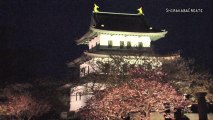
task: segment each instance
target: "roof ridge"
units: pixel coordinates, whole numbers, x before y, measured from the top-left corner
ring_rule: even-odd
[[[92,12],[95,13],[100,14],[98,13],[105,14],[110,14],[123,15],[129,15],[142,16],[140,14],[136,14],[128,13],[122,13],[110,12]]]

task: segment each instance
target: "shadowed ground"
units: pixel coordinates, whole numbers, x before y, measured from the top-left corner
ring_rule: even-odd
[[[161,114],[157,113],[151,113],[151,120],[164,120],[163,116]],[[199,120],[198,115],[199,114],[193,113],[186,113],[188,114],[184,114],[191,120]],[[213,114],[208,114],[208,118],[209,120],[213,120]]]

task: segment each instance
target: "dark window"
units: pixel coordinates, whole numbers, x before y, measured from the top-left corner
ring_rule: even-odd
[[[81,72],[85,72],[85,68],[81,68]]]
[[[99,48],[97,41],[96,44],[95,49],[98,50],[98,46]]]
[[[84,76],[86,71],[85,68],[81,68],[81,72],[82,72]]]
[[[140,50],[141,48],[142,50],[143,44],[142,42],[138,42],[138,46]]]
[[[129,41],[127,41],[127,49],[130,49],[131,47],[131,42]]]
[[[113,42],[112,44],[112,40],[109,40],[108,43],[108,48],[112,48]]]
[[[124,41],[120,41],[120,49],[123,49],[124,47]]]

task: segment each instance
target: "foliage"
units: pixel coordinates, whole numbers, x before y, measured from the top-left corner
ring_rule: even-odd
[[[11,116],[15,116],[20,119],[41,119],[39,118],[46,119],[58,119],[61,111],[64,110],[64,105],[60,99],[62,98],[60,93],[62,92],[57,90],[56,89],[62,84],[50,81],[50,79],[45,79],[45,83],[44,80],[40,80],[34,81],[37,83],[33,85],[28,83],[20,84],[14,84],[8,85],[4,88],[3,93],[8,99],[5,103],[0,104],[0,112],[1,110],[5,110],[1,112],[4,116],[7,112],[7,115]]]
[[[174,108],[184,107],[190,103],[189,101],[184,101],[184,97],[179,94],[191,94],[193,95],[197,92],[205,91],[209,93],[208,96],[208,100],[211,100],[213,88],[212,85],[213,85],[212,78],[208,73],[201,71],[195,71],[193,64],[193,60],[189,60],[187,61],[180,58],[169,60],[161,60],[162,64],[159,64],[159,59],[152,59],[140,57],[136,57],[134,62],[130,61],[132,58],[124,56],[112,56],[106,60],[101,59],[92,65],[93,66],[98,65],[99,70],[94,72],[89,78],[95,82],[101,82],[98,80],[102,80],[106,84],[112,85],[103,91],[96,91],[94,97],[88,101],[87,106],[82,109],[79,113],[83,116],[89,119],[98,119],[102,118],[119,119],[123,115],[132,112],[139,112],[141,116],[141,119],[149,119],[149,113],[152,111],[157,111],[161,112],[165,110],[163,106],[164,103],[168,103]]]
[[[141,70],[146,70],[146,73],[155,69],[152,68],[158,69],[161,64],[157,58],[153,59],[153,58],[146,57],[138,55],[139,56],[127,56],[120,54],[122,55],[109,55],[109,58],[100,58],[93,60],[95,59],[90,60],[89,63],[91,65],[93,73],[88,76],[87,75],[87,80],[91,80],[94,82],[102,82],[110,86],[116,86],[116,85],[124,83],[133,78],[137,77],[141,77],[140,74],[132,74],[134,69],[135,71],[136,69]],[[129,71],[132,72],[130,77],[129,72]]]
[[[162,70],[158,68],[154,69],[149,69],[137,68],[133,68],[135,69],[130,69],[128,73],[129,73],[130,76],[131,74],[131,78],[143,78],[148,79],[155,80],[163,82],[166,75],[166,73],[162,72]]]
[[[7,109],[6,105],[2,104],[0,104],[0,115],[5,115],[7,111]]]
[[[196,92],[206,92],[208,93],[207,97],[209,101],[213,102],[212,86],[213,84],[212,76],[207,72],[203,71],[196,71],[194,68],[194,61],[192,60],[185,60],[180,58],[175,60],[165,62],[162,67],[162,72],[166,74],[163,78],[163,81],[170,83],[172,85],[179,91],[183,94],[189,94],[194,96]],[[195,100],[195,97],[193,97],[193,100]]]
[[[88,101],[87,106],[82,109],[81,108],[80,114],[85,118],[93,120],[109,118],[112,119],[120,119],[122,115],[123,116],[130,112],[140,112],[141,118],[141,119],[146,120],[144,119],[149,119],[150,112],[153,111],[163,112],[165,110],[164,105],[166,103],[170,103],[172,109],[177,108],[181,108],[189,104],[188,103],[188,102],[184,100],[183,96],[177,93],[175,89],[168,84],[164,84],[158,81],[154,80],[146,80],[139,78],[132,80],[131,81],[118,86],[106,89],[103,91],[97,91],[94,97],[93,97]]]
[[[11,96],[9,99],[9,101],[6,106],[7,108],[7,112],[6,110],[7,115],[14,116],[18,118],[19,119],[26,119],[30,120],[34,118],[38,117],[48,112],[49,112],[50,108],[51,108],[49,104],[47,102],[39,100],[33,99],[31,96],[27,95],[22,95],[18,96]]]

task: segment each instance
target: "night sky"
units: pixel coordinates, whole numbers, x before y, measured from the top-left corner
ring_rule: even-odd
[[[181,50],[183,55],[196,58],[200,63],[213,68],[213,57],[212,53],[213,49],[212,35],[213,19],[213,3],[209,0],[129,0],[52,0],[0,0],[0,33],[1,77],[3,79],[15,79],[18,81],[43,77],[53,76],[56,77],[63,77],[70,74],[66,64],[68,62],[79,56],[86,47],[84,46],[75,46],[75,40],[76,40],[86,33],[89,27],[94,1],[99,7],[100,11],[108,12],[137,13],[137,9],[142,6],[147,21],[151,26],[169,31],[166,37],[155,43],[158,47],[156,48],[163,53],[167,52],[171,53],[178,50]],[[187,8],[203,9],[202,13],[171,13],[166,12],[166,9],[189,9]]]

